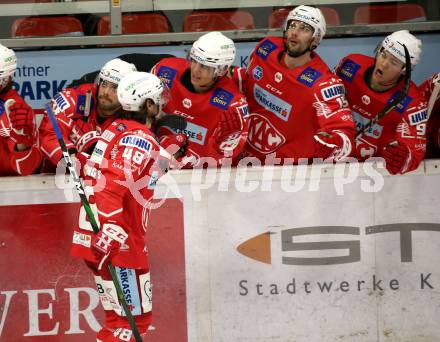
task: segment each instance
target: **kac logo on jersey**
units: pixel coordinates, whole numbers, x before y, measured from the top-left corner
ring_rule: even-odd
[[[324,100],[327,101],[345,94],[345,89],[343,85],[334,85],[322,89],[321,92],[322,95]]]
[[[251,114],[249,118],[249,122],[248,141],[251,146],[256,150],[262,153],[267,154],[273,152],[281,146],[286,140],[284,136],[274,127],[268,119],[261,115],[257,114]]]
[[[147,152],[151,150],[151,143],[146,140],[135,135],[128,135],[124,137],[123,137],[120,143],[120,145],[132,147],[136,147]]]
[[[426,109],[419,111],[411,114],[409,115],[410,125],[417,125],[424,122],[428,120],[428,114]]]
[[[343,64],[338,73],[339,76],[343,79],[347,81],[351,82],[360,68],[361,66],[353,61],[351,60],[346,60]]]
[[[264,60],[266,60],[272,51],[273,51],[278,47],[274,43],[269,40],[265,40],[258,48],[257,47],[256,54]]]
[[[413,98],[407,95],[406,95],[401,102],[397,104],[394,108],[396,111],[402,114],[406,109],[410,103],[413,99]],[[393,93],[393,94],[387,102],[387,104],[389,103],[395,98],[399,95],[400,91],[397,91]]]
[[[297,78],[297,80],[301,83],[311,88],[318,78],[322,76],[322,74],[318,71],[310,67],[307,67]]]
[[[210,100],[209,103],[221,109],[226,110],[228,107],[234,96],[233,94],[223,89],[219,88],[217,88],[212,95]]]
[[[291,113],[292,106],[288,103],[277,97],[256,84],[255,83],[253,94],[255,99],[257,103],[267,110],[276,115],[276,116],[284,121],[288,121]]]
[[[171,88],[173,84],[173,81],[177,73],[177,71],[176,70],[165,66],[161,66],[158,71],[157,75],[164,83],[168,88]]]
[[[261,66],[258,65],[253,69],[252,74],[254,79],[258,81],[263,77],[263,70]]]

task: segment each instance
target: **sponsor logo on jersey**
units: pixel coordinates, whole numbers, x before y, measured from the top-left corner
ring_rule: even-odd
[[[70,107],[70,105],[67,99],[66,99],[62,93],[58,93],[54,96],[53,101],[55,102],[56,106],[53,110],[57,113],[64,111],[68,108]]]
[[[256,54],[264,60],[266,60],[272,51],[273,51],[278,47],[274,43],[269,40],[264,40],[261,45],[257,48],[256,53]]]
[[[204,145],[205,142],[208,129],[202,126],[189,122],[188,122],[185,130],[172,130],[177,133],[182,133],[186,134],[189,140],[200,145]]]
[[[253,94],[255,99],[257,103],[267,110],[271,112],[284,121],[288,121],[291,112],[292,106],[288,103],[277,97],[256,84],[255,83]]]
[[[244,105],[242,106],[238,106],[237,109],[238,113],[243,117],[247,117],[249,114],[249,109],[248,105]]]
[[[371,137],[375,139],[377,139],[381,137],[383,130],[383,126],[376,123],[377,124],[373,124],[370,128],[365,131],[364,131],[363,135]],[[370,122],[370,119],[366,118],[360,114],[356,112],[352,111],[354,121],[356,125],[356,131],[359,132]]]
[[[77,113],[83,115],[85,115],[85,109],[86,99],[86,95],[78,95],[76,108],[75,111]],[[94,106],[94,100],[92,96],[90,103],[90,112]]]
[[[263,77],[263,70],[261,66],[258,65],[253,69],[252,74],[254,79],[258,81]]]
[[[182,104],[184,107],[188,109],[192,107],[192,101],[190,99],[186,98],[184,100],[183,98]]]
[[[370,97],[367,95],[363,95],[361,98],[362,102],[366,105],[369,105],[371,101]]]
[[[312,87],[318,78],[319,78],[323,75],[320,72],[310,67],[307,67],[297,78],[298,81],[303,84],[309,87]]]
[[[75,244],[81,245],[86,247],[89,248],[91,247],[91,236],[86,234],[81,233],[76,231],[74,231],[73,239],[72,243]]]
[[[104,140],[108,142],[109,142],[115,137],[115,133],[112,132],[108,130],[105,130],[101,136],[103,140]]]
[[[127,129],[126,125],[122,123],[118,124],[118,125],[116,129],[116,131],[121,132],[122,132]]]
[[[361,66],[353,61],[351,60],[346,60],[343,64],[338,73],[339,76],[343,79],[347,81],[351,82],[360,68]]]
[[[274,76],[274,80],[278,83],[282,81],[283,77],[281,73],[280,72],[276,72]]]
[[[261,115],[255,113],[250,115],[249,120],[248,143],[256,150],[262,153],[267,154],[273,152],[286,142],[285,138],[268,119]]]
[[[233,94],[223,89],[219,88],[217,88],[213,93],[209,102],[213,105],[221,109],[226,110],[229,106],[234,96]]]
[[[271,84],[267,83],[265,87],[270,90],[275,94],[277,95],[281,95],[284,93],[273,86]]]
[[[407,95],[406,95],[401,102],[397,104],[394,108],[396,111],[402,114],[406,109],[410,103],[413,99],[413,98]],[[397,91],[393,93],[393,94],[387,102],[387,104],[389,103],[395,98],[399,95],[400,91]]]
[[[425,122],[428,120],[428,114],[426,109],[419,111],[411,114],[409,115],[410,125],[416,125],[420,123]]]
[[[4,102],[1,98],[0,101],[0,118],[5,111],[5,109],[4,105],[5,101]]]
[[[334,85],[322,89],[321,92],[322,95],[325,101],[327,101],[345,94],[345,89],[343,85]]]
[[[169,88],[171,88],[173,84],[173,81],[177,73],[178,72],[174,69],[170,68],[166,66],[160,66],[157,75],[164,83]]]
[[[136,147],[147,152],[150,151],[152,146],[150,142],[138,136],[134,135],[128,135],[123,137],[120,143],[120,145],[131,147]]]
[[[129,269],[125,268],[115,267],[116,273],[120,283],[124,296],[129,307],[131,312],[134,316],[139,315],[142,313],[141,307],[141,303],[139,294],[140,290],[137,284],[137,277],[134,269]],[[122,309],[122,315],[125,316],[125,313]]]

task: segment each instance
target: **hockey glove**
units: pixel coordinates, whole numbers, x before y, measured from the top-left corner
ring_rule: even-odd
[[[177,134],[171,134],[165,135],[160,138],[160,146],[166,150],[166,151],[176,159],[180,158],[185,155],[188,143],[188,139],[186,135],[182,133]]]
[[[10,134],[10,138],[17,144],[23,144],[29,147],[35,143],[36,139],[36,134],[34,117],[34,113],[31,107],[24,102],[16,102],[11,99],[6,102],[5,107],[6,113],[9,119],[11,127]]]
[[[222,112],[221,116],[214,134],[217,144],[219,144],[227,139],[231,134],[242,131],[244,125],[242,116],[234,109],[230,108],[229,110]]]
[[[387,144],[384,148],[382,154],[385,160],[386,164],[386,168],[390,174],[396,174],[401,173],[410,155],[410,151],[408,147],[402,144],[397,141],[392,141]]]
[[[331,157],[336,151],[338,149],[342,146],[343,142],[342,137],[338,134],[331,134],[321,131],[314,135],[314,157],[319,158],[325,159]]]
[[[121,246],[127,239],[128,235],[123,228],[118,225],[109,223],[104,223],[101,229],[98,234],[93,237],[92,242],[92,249],[95,256],[97,265],[97,269],[100,270],[107,265],[110,260],[118,253]]]

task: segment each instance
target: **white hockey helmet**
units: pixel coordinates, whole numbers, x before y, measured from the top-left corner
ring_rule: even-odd
[[[124,61],[118,58],[116,58],[107,62],[101,69],[99,74],[98,81],[99,82],[104,80],[116,84],[118,84],[125,75],[132,72],[137,71],[135,65]]]
[[[402,30],[394,32],[385,38],[381,43],[381,47],[390,53],[398,59],[404,63],[405,63],[405,52],[403,47],[403,43],[406,46],[410,55],[411,63],[412,67],[418,64],[421,55],[422,49],[422,42],[413,35],[407,30]]]
[[[142,109],[147,99],[151,99],[155,104],[162,105],[164,104],[162,98],[163,93],[165,88],[161,80],[156,75],[145,72],[133,72],[124,76],[120,82],[117,89],[117,94],[119,102],[124,110],[136,112]]]
[[[236,53],[236,49],[233,41],[229,38],[223,35],[221,32],[215,31],[203,35],[194,42],[190,51],[190,58],[201,64],[214,68],[214,77],[219,76],[223,76],[234,61]]]
[[[17,66],[17,58],[15,52],[11,49],[8,48],[1,44],[0,45],[0,87],[4,87],[9,81],[10,76],[13,76],[16,70]]]
[[[320,9],[313,7],[304,5],[300,5],[289,12],[284,25],[284,31],[287,31],[291,20],[297,20],[303,22],[311,26],[314,30],[313,36],[315,39],[316,45],[317,47],[325,35],[326,31],[326,21]]]

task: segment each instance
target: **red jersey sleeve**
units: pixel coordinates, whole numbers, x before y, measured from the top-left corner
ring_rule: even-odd
[[[341,137],[341,143],[335,155],[335,159],[339,160],[349,156],[353,149],[356,130],[355,125],[348,102],[345,95],[345,88],[340,78],[335,75],[331,74],[324,80],[317,85],[314,96],[316,101],[312,104],[318,119],[319,132],[325,132],[332,135],[336,134]]]

